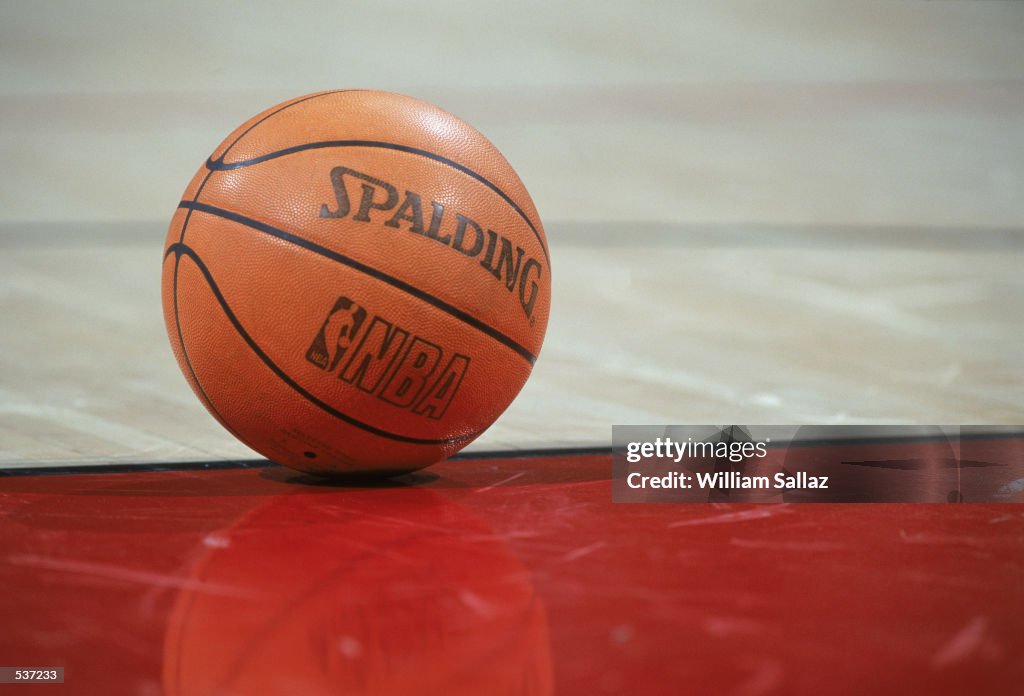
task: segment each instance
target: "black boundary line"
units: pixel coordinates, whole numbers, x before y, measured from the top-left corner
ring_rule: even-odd
[[[87,474],[148,473],[187,471],[248,469],[260,469],[280,466],[267,459],[242,460],[115,464],[110,465],[96,464],[77,466],[36,467],[26,468],[0,468],[0,478],[7,477],[65,475]],[[536,449],[491,451],[475,453],[471,452],[460,452],[442,461],[482,461],[563,456],[593,456],[610,454],[611,447],[599,447],[540,448]]]
[[[278,466],[268,460],[255,460],[198,461],[190,462],[112,464],[111,465],[93,464],[79,466],[69,465],[50,467],[12,468],[0,469],[0,479],[8,477],[87,474],[157,472],[214,470],[257,469]]]
[[[516,459],[538,457],[571,456],[585,456],[611,454],[611,446],[594,446],[588,447],[576,446],[574,447],[565,447],[537,448],[518,450],[499,450],[480,452],[460,452],[448,458],[448,460],[485,460]]]
[[[240,321],[234,314],[208,269],[193,249],[183,244],[175,243],[168,248],[166,255],[173,253],[177,256],[188,256],[204,276],[209,286],[225,315],[240,336],[267,367],[276,374],[278,378],[311,403],[332,416],[372,434],[388,439],[418,445],[449,445],[468,441],[478,436],[480,431],[454,438],[437,439],[419,438],[402,435],[375,427],[334,408],[307,391],[282,370],[259,346],[243,327]]]
[[[288,232],[243,215],[207,204],[183,200],[179,204],[180,208],[202,212],[242,225],[300,247],[385,283],[414,297],[432,306],[474,328],[509,348],[522,357],[532,366],[536,361],[536,355],[515,340],[482,321],[435,296],[397,278],[340,253]]]
[[[909,444],[925,442],[957,442],[983,440],[1024,440],[1024,430],[1014,430],[1002,432],[965,433],[948,436],[940,433],[916,435],[870,436],[854,438],[803,439],[799,440],[775,440],[766,444],[767,449],[778,449],[812,447],[835,447],[861,445]],[[615,453],[625,453],[621,448],[612,446]],[[813,427],[835,427],[833,426],[809,426]]]
[[[819,447],[836,447],[862,445],[908,444],[928,442],[941,442],[945,441],[949,443],[968,441],[1005,439],[1010,440],[1019,440],[1024,439],[1024,429],[1014,431],[956,434],[948,436],[940,433],[932,434],[910,435],[879,436],[856,438],[833,438],[817,440],[811,439],[767,443],[768,448],[779,447],[784,448]]]
[[[238,162],[224,163],[227,150],[216,160],[208,159],[206,165],[210,171],[229,171],[254,165],[270,160],[307,150],[331,148],[358,147],[387,149],[424,157],[448,166],[480,182],[497,194],[524,220],[534,235],[550,268],[550,257],[545,244],[537,228],[518,204],[505,192],[484,176],[464,165],[436,153],[419,148],[383,141],[361,140],[335,140],[307,143],[290,147]]]
[[[0,478],[4,477],[116,473],[248,469],[270,468],[278,465],[266,459],[157,463],[69,465],[50,467],[0,468]],[[459,452],[441,461],[462,461],[518,459],[538,457],[614,455],[612,446],[591,446],[593,447],[540,448],[516,450],[502,450],[479,452]],[[798,446],[848,444],[868,444],[873,445],[947,439],[943,436],[889,437],[885,438],[809,441],[794,443]],[[1024,440],[1024,431],[1013,431],[1006,433],[972,433],[963,435],[957,440]]]

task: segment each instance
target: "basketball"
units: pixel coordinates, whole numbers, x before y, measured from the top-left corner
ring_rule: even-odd
[[[203,405],[232,435],[273,462],[310,473],[392,475],[422,468],[453,454],[482,434],[510,404],[529,377],[542,345],[550,308],[550,259],[543,227],[525,186],[497,148],[475,129],[442,109],[413,98],[378,91],[352,90],[311,94],[276,105],[245,122],[220,144],[189,183],[171,220],[163,255],[162,298],[167,334],[181,370]]]

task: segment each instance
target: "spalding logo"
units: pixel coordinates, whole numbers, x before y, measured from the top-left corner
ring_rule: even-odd
[[[506,237],[490,229],[485,230],[475,221],[455,211],[453,221],[440,202],[430,201],[431,213],[429,223],[424,218],[422,195],[407,190],[399,203],[399,191],[394,185],[364,173],[342,166],[336,166],[329,173],[336,200],[333,210],[327,202],[321,205],[319,213],[320,218],[346,218],[353,208],[346,184],[346,178],[360,190],[358,207],[350,220],[365,223],[371,223],[371,211],[395,211],[383,222],[384,226],[400,229],[400,223],[407,223],[407,231],[429,238],[470,258],[482,257],[478,264],[504,285],[509,292],[517,292],[520,306],[527,318],[531,318],[539,290],[538,281],[544,272],[540,261],[525,254],[524,250]]]
[[[366,309],[347,297],[341,296],[336,301],[306,353],[307,360],[326,372],[337,373],[338,378],[396,407],[406,409],[419,416],[440,419],[451,403],[469,367],[470,357],[440,347],[379,316],[371,316]]]

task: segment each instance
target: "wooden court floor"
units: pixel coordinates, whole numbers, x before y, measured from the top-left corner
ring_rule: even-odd
[[[476,451],[606,443],[614,423],[825,423],[1020,424],[1024,419],[1021,346],[1024,341],[1024,150],[1024,12],[1020,3],[773,3],[648,3],[636,8],[527,2],[498,22],[488,4],[440,3],[399,12],[384,2],[355,22],[337,3],[315,2],[302,14],[273,3],[251,3],[241,19],[231,8],[184,0],[125,13],[111,3],[26,6],[11,12],[0,34],[0,378],[0,466],[241,458],[252,456],[209,418],[176,370],[161,324],[158,291],[162,236],[186,182],[220,139],[253,113],[298,94],[336,87],[368,87],[408,93],[438,104],[474,124],[500,147],[531,191],[551,242],[554,288],[550,332],[531,381],[499,422],[471,447]],[[281,32],[307,37],[301,46],[280,42]],[[387,53],[380,53],[377,36],[391,36]],[[465,30],[489,26],[488,38]]]
[[[521,396],[492,429],[470,447],[475,451],[607,444],[612,424],[720,422],[798,424],[882,423],[1019,424],[1022,415],[1020,353],[1024,330],[1019,307],[1024,306],[1024,237],[1000,230],[932,231],[552,223],[550,230],[555,282],[553,315],[541,359]],[[157,224],[107,227],[66,227],[42,230],[23,227],[0,236],[0,310],[5,322],[0,347],[0,466],[243,458],[254,456],[210,418],[181,377],[164,334],[158,291],[162,230]]]

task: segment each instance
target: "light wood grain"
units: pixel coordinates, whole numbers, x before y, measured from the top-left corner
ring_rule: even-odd
[[[207,415],[181,378],[164,336],[158,294],[162,235],[185,183],[221,138],[249,115],[290,96],[328,87],[364,86],[406,92],[436,102],[476,124],[505,152],[533,193],[551,240],[555,304],[547,342],[533,377],[506,415],[472,447],[476,450],[608,443],[612,423],[1023,423],[1024,279],[1024,3],[644,3],[532,3],[498,7],[480,3],[379,3],[357,15],[340,4],[200,3],[123,7],[112,3],[7,3],[0,40],[0,467],[253,457]]]
[[[1020,347],[1024,334],[1019,309],[1024,303],[1024,244],[1019,237],[976,231],[943,242],[928,234],[905,232],[894,242],[860,239],[856,231],[788,230],[775,242],[767,231],[752,232],[713,230],[629,230],[568,225],[551,227],[555,279],[553,316],[541,360],[519,399],[472,448],[482,450],[608,443],[613,423],[1021,423]],[[10,234],[0,256],[0,305],[5,329],[0,338],[0,465],[22,465],[244,458],[255,456],[209,418],[181,377],[164,336],[158,290],[161,229],[140,224],[136,239],[93,231],[92,244],[70,230],[45,232],[43,243]]]

